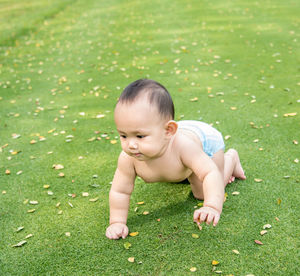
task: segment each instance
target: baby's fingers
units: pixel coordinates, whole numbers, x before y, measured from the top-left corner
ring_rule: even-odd
[[[125,239],[128,235],[128,231],[129,233],[128,227],[124,227],[122,231],[122,239]]]
[[[213,226],[216,226],[218,224],[220,217],[220,215],[218,214],[216,214],[213,221]]]

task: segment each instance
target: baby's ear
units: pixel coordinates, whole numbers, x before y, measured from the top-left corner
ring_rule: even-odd
[[[167,122],[165,127],[166,131],[166,135],[169,136],[173,136],[176,132],[178,128],[178,124],[173,120],[171,120]]]

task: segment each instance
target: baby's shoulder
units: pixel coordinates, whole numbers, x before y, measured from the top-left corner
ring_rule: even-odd
[[[183,152],[187,150],[189,151],[191,150],[202,149],[202,145],[200,139],[195,135],[191,132],[179,129],[176,134],[174,139],[173,146],[174,148],[178,149]]]

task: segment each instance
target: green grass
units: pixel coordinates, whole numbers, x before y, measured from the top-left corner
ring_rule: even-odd
[[[0,0],[0,233],[0,275],[189,275],[191,267],[197,267],[196,275],[214,275],[212,260],[221,262],[216,268],[224,275],[295,275],[299,273],[299,164],[293,160],[300,159],[299,148],[292,140],[300,141],[299,97],[299,4],[297,0],[281,1],[182,1],[116,1],[45,1],[8,1]],[[138,236],[112,242],[104,236],[109,217],[108,194],[120,147],[109,142],[117,136],[113,121],[114,104],[123,88],[132,81],[144,77],[155,79],[167,87],[175,100],[176,118],[199,119],[215,125],[223,134],[231,136],[225,146],[238,149],[248,180],[235,182],[226,188],[228,195],[218,228],[204,226],[201,233],[191,220],[197,202],[191,195],[189,185],[164,183],[146,184],[138,179],[132,197],[128,223],[130,230],[139,232]],[[12,248],[29,234],[34,234],[23,247]],[[260,237],[260,232],[266,223],[273,225],[267,234]],[[64,164],[64,169],[59,171],[52,169],[53,164]],[[128,251],[123,247],[126,240],[133,245]],[[37,200],[39,205],[31,205],[25,200]],[[284,113],[295,113],[296,117],[284,117]],[[135,263],[128,263],[127,258],[135,256]],[[146,202],[135,211],[138,201]],[[57,176],[61,171],[66,175],[63,179]],[[83,197],[81,192],[88,192],[90,197]],[[21,232],[15,232],[19,226],[25,227]],[[13,139],[13,133],[21,135],[18,139]],[[198,239],[191,238],[193,233],[199,234]],[[263,245],[254,244],[254,240],[262,241]],[[235,191],[241,192],[237,197],[231,194]],[[46,184],[50,185],[48,191],[42,187]],[[141,214],[146,210],[151,213],[146,216]],[[39,141],[40,136],[46,137],[46,141]],[[233,253],[234,248],[239,251],[239,256]],[[254,178],[261,178],[262,182],[255,182]],[[88,141],[99,136],[101,140]],[[35,213],[26,213],[35,207]],[[105,118],[95,118],[102,113]],[[77,194],[74,199],[68,194]],[[196,96],[198,101],[190,102]],[[4,173],[10,169],[10,176]]]

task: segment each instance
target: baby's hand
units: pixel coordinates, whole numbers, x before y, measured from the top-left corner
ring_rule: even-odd
[[[212,222],[213,222],[213,226],[216,226],[220,218],[220,214],[218,211],[211,207],[202,207],[194,212],[194,222],[196,222],[199,226],[202,222],[206,222],[207,226],[208,225]]]
[[[107,228],[106,233],[106,237],[110,239],[118,239],[122,237],[124,240],[127,237],[128,233],[128,228],[125,224],[121,223],[113,223]]]

